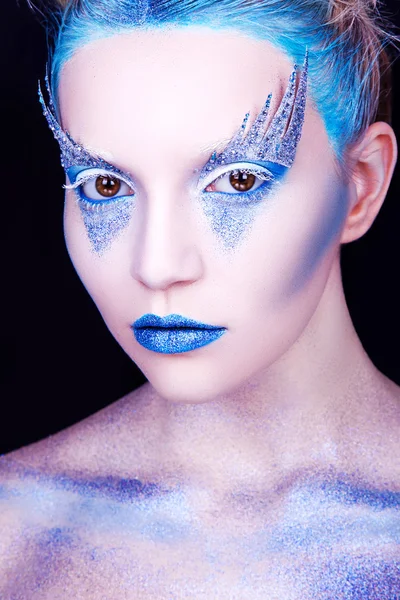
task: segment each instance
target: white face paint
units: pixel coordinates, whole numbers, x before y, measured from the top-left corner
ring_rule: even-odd
[[[257,209],[240,240],[228,251],[213,223],[216,211],[229,213],[229,227],[235,239],[235,227],[243,231],[245,205],[241,205],[241,193],[227,193],[233,187],[229,173],[214,183],[221,171],[221,165],[199,190],[200,175],[214,150],[221,152],[239,129],[244,114],[259,115],[269,94],[273,94],[268,120],[274,118],[294,66],[284,54],[266,42],[257,41],[239,34],[192,28],[159,31],[133,32],[94,42],[78,51],[62,70],[59,93],[62,125],[72,138],[124,174],[132,185],[134,209],[105,251],[95,254],[74,191],[67,191],[65,226],[67,243],[74,265],[116,339],[142,370],[160,394],[176,401],[204,401],[234,390],[261,373],[272,371],[301,335],[317,309],[338,250],[340,234],[348,206],[347,191],[339,176],[323,123],[310,101],[307,105],[303,130],[294,162],[283,178],[257,199]],[[223,334],[192,351],[176,352],[182,340],[161,328],[153,339],[153,351],[139,344],[132,331],[132,324],[148,313],[159,316],[178,315],[220,328]],[[211,215],[204,202],[203,188],[217,192]],[[147,326],[160,325],[151,317]]]

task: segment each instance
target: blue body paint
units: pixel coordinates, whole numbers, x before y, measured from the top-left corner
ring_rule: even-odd
[[[309,592],[310,596],[319,600],[400,600],[400,561],[395,559],[388,561],[366,556],[357,560],[346,557],[334,560],[314,569],[313,575],[314,585],[310,586]]]
[[[324,473],[299,479],[279,496],[280,511],[270,511],[268,497],[256,510],[269,524],[255,532],[253,526],[245,535],[235,528],[229,528],[224,539],[214,527],[203,532],[202,522],[190,500],[191,489],[181,485],[168,489],[159,484],[109,475],[86,477],[82,475],[46,475],[33,470],[20,470],[19,483],[12,488],[3,485],[0,500],[12,504],[23,518],[23,529],[28,547],[34,549],[33,562],[29,563],[29,571],[35,579],[36,588],[45,590],[51,578],[64,572],[70,555],[85,556],[89,564],[116,565],[132,591],[136,589],[137,564],[130,561],[126,553],[130,543],[151,542],[155,552],[165,548],[168,553],[184,544],[200,553],[213,568],[215,589],[219,589],[221,574],[234,556],[243,569],[239,587],[247,597],[264,598],[272,581],[285,582],[296,600],[397,600],[400,596],[400,576],[398,554],[400,542],[400,492],[375,488],[355,478]],[[252,490],[244,490],[244,495],[248,498]],[[111,534],[111,547],[106,541]]]
[[[329,193],[325,205],[321,207],[321,212],[312,230],[312,235],[309,235],[299,257],[299,267],[289,282],[287,286],[286,294],[290,295],[304,288],[305,284],[310,280],[327,251],[332,245],[335,239],[340,233],[348,212],[348,201],[346,188],[338,182],[334,182],[338,189],[335,194]],[[309,215],[305,214],[305,219],[309,219]]]
[[[65,475],[48,476],[39,474],[33,470],[25,470],[23,476],[23,485],[11,490],[4,489],[0,499],[9,501],[22,512],[28,520],[33,518],[34,528],[41,532],[37,540],[41,546],[55,546],[76,543],[81,530],[89,534],[94,533],[113,534],[123,536],[136,536],[140,539],[169,542],[183,540],[188,536],[192,525],[190,508],[180,487],[170,490],[153,483],[144,483],[137,479],[130,479],[111,476],[96,476],[89,478]],[[43,530],[39,525],[47,521],[59,524]]]

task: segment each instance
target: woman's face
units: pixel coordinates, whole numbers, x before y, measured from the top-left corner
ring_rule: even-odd
[[[294,65],[272,45],[233,33],[198,28],[125,33],[95,42],[79,50],[62,71],[59,92],[62,125],[75,141],[113,167],[113,171],[83,163],[68,169],[69,181],[78,188],[66,194],[65,227],[67,244],[73,263],[113,335],[162,396],[175,401],[202,401],[226,394],[265,374],[277,374],[293,347],[302,348],[301,340],[319,306],[318,318],[334,319],[322,301],[333,263],[337,259],[340,235],[348,210],[348,190],[341,181],[321,118],[308,97],[303,128],[292,166],[248,164],[249,173],[234,171],[231,163],[203,172],[214,150],[219,154],[241,127],[244,115],[250,111],[248,128],[262,109],[268,96],[272,94],[267,127],[282,100]],[[160,317],[179,315],[210,326],[206,329],[153,329],[159,323],[150,317],[144,329],[132,328],[137,319],[149,313]],[[167,326],[181,324],[173,317]]]

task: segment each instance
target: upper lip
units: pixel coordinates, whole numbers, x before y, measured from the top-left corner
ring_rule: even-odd
[[[158,316],[154,314],[145,314],[133,323],[134,328],[169,328],[211,329],[224,329],[224,327],[216,326],[203,323],[183,316],[178,314],[173,314],[163,317]]]

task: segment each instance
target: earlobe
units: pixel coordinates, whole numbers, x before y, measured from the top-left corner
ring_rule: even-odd
[[[358,239],[368,231],[376,217],[385,199],[393,173],[397,158],[397,142],[392,128],[386,122],[376,122],[369,127],[362,140],[351,152],[353,163],[352,173],[350,179],[350,205],[349,212],[342,234],[341,243],[347,243]]]

